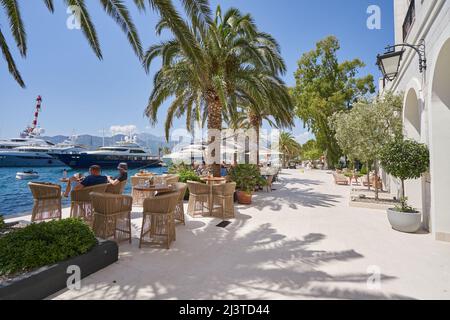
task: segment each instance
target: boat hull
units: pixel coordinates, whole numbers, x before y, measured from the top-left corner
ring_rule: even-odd
[[[126,162],[131,169],[151,167],[160,167],[160,160],[152,158],[148,159],[150,157],[137,157],[125,155],[110,156],[100,155],[95,155],[83,153],[79,154],[51,154],[56,157],[62,162],[66,165],[74,169],[84,169],[88,168],[93,165],[98,165],[102,168],[107,169],[113,168],[117,168],[119,163]]]
[[[61,167],[66,165],[56,158],[51,157],[39,156],[29,157],[31,156],[20,156],[10,155],[6,156],[4,155],[0,155],[0,167],[28,167],[32,168],[37,167]]]

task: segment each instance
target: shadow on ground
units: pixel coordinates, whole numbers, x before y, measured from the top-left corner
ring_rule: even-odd
[[[177,240],[170,250],[155,248],[138,249],[138,239],[133,239],[133,245],[124,244],[120,247],[121,255],[119,262],[83,280],[81,292],[68,292],[65,298],[78,299],[266,299],[323,298],[356,299],[408,299],[408,297],[388,294],[367,289],[357,289],[339,288],[343,284],[359,284],[358,287],[366,288],[365,284],[369,274],[330,274],[320,270],[320,267],[337,262],[345,264],[361,258],[361,254],[353,250],[337,251],[318,251],[310,248],[325,239],[327,235],[316,233],[310,233],[299,239],[287,238],[267,223],[249,230],[246,226],[250,216],[238,213],[232,224],[225,229],[217,228],[218,219],[206,219],[199,221],[188,221],[186,226],[177,226]],[[394,280],[395,277],[383,275],[382,282]],[[134,235],[139,234],[139,230],[135,230]]]
[[[261,211],[268,209],[272,211],[279,211],[286,206],[292,209],[297,209],[300,207],[307,207],[311,208],[320,207],[332,207],[339,203],[340,195],[328,194],[316,191],[314,186],[318,186],[323,184],[323,181],[318,180],[291,178],[285,179],[286,174],[282,174],[278,182],[273,185],[273,192],[267,192],[263,191],[255,194],[255,200],[252,205],[255,208]]]

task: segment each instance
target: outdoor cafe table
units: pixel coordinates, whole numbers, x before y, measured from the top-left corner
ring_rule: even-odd
[[[172,185],[159,185],[143,186],[137,185],[133,188],[135,191],[136,199],[133,199],[133,205],[140,206],[142,206],[145,198],[151,198],[155,196],[155,194],[160,194],[167,193],[171,192],[175,190],[175,187]]]
[[[201,177],[200,179],[205,182],[205,183],[209,185],[220,184],[226,182],[226,178],[222,177]]]

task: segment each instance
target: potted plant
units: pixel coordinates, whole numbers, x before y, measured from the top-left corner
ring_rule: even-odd
[[[381,152],[381,165],[387,173],[401,180],[401,196],[399,205],[393,208],[387,210],[388,218],[391,225],[394,229],[403,232],[413,233],[419,230],[421,225],[421,213],[408,205],[405,193],[405,188],[404,181],[410,179],[416,179],[421,177],[421,175],[427,171],[429,166],[429,151],[427,146],[411,140],[396,140],[386,145]]]
[[[239,164],[230,171],[230,177],[232,181],[236,182],[238,203],[243,204],[251,204],[252,200],[252,194],[256,187],[265,185],[266,181],[261,175],[259,169],[256,165],[246,164]]]

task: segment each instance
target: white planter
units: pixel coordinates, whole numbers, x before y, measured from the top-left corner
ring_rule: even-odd
[[[388,219],[393,229],[403,232],[410,233],[415,233],[420,229],[421,225],[421,213],[419,212],[412,213],[402,212],[397,211],[393,209],[387,209]]]

